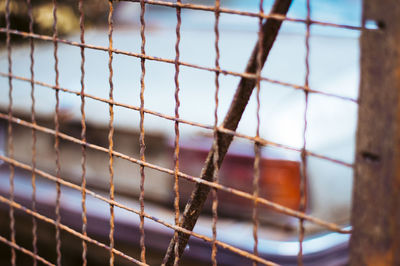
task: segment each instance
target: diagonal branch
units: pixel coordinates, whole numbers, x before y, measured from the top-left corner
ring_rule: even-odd
[[[270,18],[262,25],[261,33],[258,37],[263,39],[257,41],[245,71],[247,73],[256,74],[258,62],[257,58],[259,54],[259,42],[262,46],[262,51],[260,55],[261,59],[261,63],[260,70],[264,66],[265,62],[277,36],[283,20],[277,20]],[[242,78],[239,84],[228,112],[223,122],[222,127],[231,130],[235,131],[246,107],[249,99],[258,79],[250,78]],[[181,220],[181,226],[186,229],[192,231],[200,214],[206,199],[210,190],[209,186],[202,184],[196,184],[195,188],[185,208],[183,216]],[[231,143],[233,139],[233,135],[226,134],[219,132],[217,137],[218,165],[220,167]],[[215,151],[214,145],[209,152],[204,166],[201,173],[201,178],[208,181],[212,181],[214,170],[214,166],[213,159]],[[277,14],[286,15],[292,0],[276,0],[270,13]],[[169,266],[174,264],[174,248],[177,240],[173,238],[170,243],[162,263]],[[189,239],[190,235],[178,232],[179,250],[179,257],[181,257]]]

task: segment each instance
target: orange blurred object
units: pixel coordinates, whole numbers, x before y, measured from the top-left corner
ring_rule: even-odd
[[[278,159],[261,158],[260,165],[259,197],[261,197],[295,210],[299,210],[300,198],[300,162]],[[254,157],[249,155],[233,154],[228,153],[219,172],[219,183],[225,186],[241,190],[253,194],[254,165]],[[226,192],[218,191],[219,213],[230,216],[238,216],[251,217],[253,201]],[[180,171],[196,176],[198,176],[208,153],[206,150],[181,147],[180,154]],[[181,179],[180,186],[181,204],[185,204],[189,198],[195,184]],[[260,211],[260,218],[266,214],[271,215],[269,208],[263,205],[259,205]],[[211,193],[205,205],[206,210],[210,211],[212,200]]]

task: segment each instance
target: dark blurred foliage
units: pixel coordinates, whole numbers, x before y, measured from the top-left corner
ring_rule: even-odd
[[[66,35],[79,30],[79,21],[80,15],[78,7],[78,0],[59,0],[57,3],[57,29],[60,36]],[[34,32],[38,34],[51,35],[53,34],[53,1],[49,0],[31,0],[34,25]],[[83,0],[85,27],[89,28],[96,26],[101,26],[107,24],[108,8],[108,1],[104,0]],[[29,32],[29,25],[28,6],[26,0],[10,0],[10,28],[22,31]],[[0,27],[6,27],[5,10],[6,0],[0,0]],[[7,35],[1,32],[0,37],[3,41]],[[14,35],[12,39],[17,41],[18,37]]]

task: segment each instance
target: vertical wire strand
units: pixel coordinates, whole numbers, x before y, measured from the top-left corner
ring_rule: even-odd
[[[178,227],[179,225],[180,212],[179,205],[179,175],[178,177],[179,169],[179,153],[180,149],[179,144],[180,135],[179,128],[179,122],[175,120],[175,132],[174,155],[174,187],[175,197],[174,201],[175,217],[175,223]],[[175,61],[175,75],[174,79],[175,85],[175,117],[179,120],[179,109],[180,105],[179,94],[180,89],[179,80],[179,74],[180,68],[178,63],[180,58],[180,51],[179,47],[181,38],[180,32],[181,26],[181,8],[177,6],[176,11],[177,22],[176,29],[176,33],[175,54],[176,52]],[[175,266],[179,265],[179,250],[178,231],[175,231],[174,236],[176,240],[176,243],[174,247],[175,258],[174,259],[174,264]],[[177,3],[181,4],[181,0],[177,0]]]
[[[113,104],[109,103],[109,116],[110,114],[108,139],[109,145],[109,173],[110,177],[109,182],[110,188],[109,192],[109,196],[110,200],[114,200],[114,180],[113,157],[113,146],[114,124],[113,126],[114,119],[114,115]],[[113,51],[112,53],[113,45],[113,2],[109,0],[109,5],[108,24],[109,28],[108,32],[109,46],[108,52],[109,58],[108,66],[109,70],[109,84],[110,88],[109,93],[109,97],[110,101],[113,101],[113,91],[114,87],[113,82],[113,69],[112,65],[113,59]],[[109,262],[110,266],[114,266],[114,253],[111,251],[114,247],[114,205],[110,203],[110,230],[109,234],[110,248],[110,257]]]
[[[7,31],[6,38],[7,56],[8,60],[8,70],[9,76],[8,80],[9,86],[9,96],[8,114],[9,118],[8,123],[8,153],[10,158],[13,159],[14,157],[13,134],[12,123],[11,119],[13,115],[12,104],[13,106],[13,100],[12,95],[13,91],[12,76],[12,59],[11,54],[12,54],[10,30],[10,1],[8,0],[5,3],[5,9],[6,13],[5,17],[6,21],[6,27]],[[15,236],[15,227],[14,208],[10,205],[9,213],[10,221],[10,225],[11,241],[14,245],[16,243]],[[10,201],[13,202],[14,200],[14,183],[15,169],[13,165],[9,163],[10,174],[9,178],[10,186],[9,191]],[[16,254],[15,249],[11,246],[11,265],[14,266],[16,265]]]
[[[140,157],[142,161],[145,161],[145,147],[144,118],[144,100],[145,80],[144,82],[145,74],[145,59],[141,57],[141,76],[140,81],[141,85],[140,98],[140,151]],[[140,167],[140,173],[141,177],[140,182],[140,194],[139,198],[140,204],[140,239],[141,257],[141,261],[146,264],[145,247],[145,242],[144,219],[144,190],[145,176],[144,167],[142,164]],[[141,44],[141,53],[145,55],[145,45],[146,41],[145,36],[145,21],[144,17],[145,11],[145,4],[143,0],[140,3],[141,7],[140,16],[140,20],[141,28],[140,26]]]
[[[306,49],[305,62],[305,86],[306,90],[304,90],[305,96],[304,124],[303,137],[303,146],[301,154],[302,171],[301,175],[300,186],[300,211],[305,212],[307,203],[306,187],[307,181],[307,169],[306,140],[306,136],[308,123],[307,118],[309,99],[309,85],[310,67],[309,63],[310,51],[310,39],[311,13],[310,0],[307,0],[306,5],[307,12],[306,27],[305,45]],[[298,265],[303,266],[303,243],[305,235],[304,219],[299,219],[299,246],[298,261]]]
[[[214,168],[213,177],[213,181],[217,183],[219,182],[218,173],[219,169],[218,164],[219,157],[218,142],[218,117],[219,95],[219,76],[220,72],[217,70],[215,77],[215,93],[214,98],[215,102],[214,119],[214,147],[213,162]],[[216,243],[217,235],[218,209],[218,195],[216,189],[212,189],[212,196],[213,200],[212,205],[212,232],[213,236],[212,240],[212,251],[211,258],[213,266],[217,266],[217,253],[218,251]],[[216,54],[215,63],[215,68],[220,71],[220,66],[219,62],[220,58],[219,41],[219,28],[220,6],[220,0],[215,0],[215,21],[214,25],[215,41],[214,45]]]
[[[82,189],[81,193],[82,199],[81,198],[82,214],[82,234],[87,237],[87,220],[86,197],[86,146],[82,144],[81,149],[82,154],[81,163],[81,171],[82,169],[81,184]],[[86,142],[86,133],[85,110],[85,99],[84,95],[85,91],[85,53],[84,48],[85,47],[81,46],[81,101],[81,138],[84,143]],[[79,0],[78,7],[80,15],[80,39],[81,43],[85,43],[85,39],[84,36],[85,34],[84,19],[83,0]],[[85,240],[82,240],[82,265],[85,266],[87,265],[87,245]]]
[[[31,178],[32,194],[32,198],[31,207],[34,212],[36,212],[36,153],[37,155],[36,147],[37,139],[36,132],[35,128],[32,128],[32,146],[31,148],[32,152],[32,156],[31,160],[32,164]],[[31,90],[31,121],[33,125],[36,125],[35,102],[35,97],[34,68],[35,61],[34,60],[34,38],[29,38],[30,46],[30,58]],[[37,266],[37,258],[36,260],[37,252],[37,223],[36,218],[32,216],[32,237],[33,257],[33,266]],[[28,11],[29,23],[29,32],[33,34],[33,13],[31,0],[27,0]]]
[[[54,144],[56,165],[56,178],[57,176],[56,189],[57,192],[56,197],[56,208],[55,206],[56,222],[55,226],[56,228],[56,243],[57,261],[57,265],[61,265],[61,245],[60,230],[59,225],[61,221],[60,208],[61,189],[59,179],[60,181],[60,172],[61,168],[60,163],[59,137],[59,102],[59,90],[56,90],[55,93],[56,101],[54,123],[55,121],[55,140]],[[55,64],[54,62],[55,79],[55,83],[56,87],[59,87],[59,80],[58,57],[58,44],[57,40],[58,36],[57,25],[57,1],[53,0],[53,34],[54,52],[54,56]]]
[[[261,15],[259,19],[258,46],[257,62],[256,79],[256,103],[257,101],[256,116],[257,123],[256,128],[256,139],[260,138],[260,99],[261,79],[262,57],[262,45],[263,33],[262,29],[263,21]],[[261,146],[259,142],[254,142],[254,151],[255,155],[254,164],[253,189],[253,194],[256,200],[259,197],[259,190],[260,170],[261,150]],[[259,225],[258,210],[258,205],[255,199],[253,205],[253,212],[252,216],[253,224],[253,236],[254,242],[253,251],[254,255],[258,256],[258,229]],[[263,0],[260,0],[259,7],[259,11],[262,16],[264,13],[263,4]],[[256,266],[258,263],[254,261],[252,265]]]

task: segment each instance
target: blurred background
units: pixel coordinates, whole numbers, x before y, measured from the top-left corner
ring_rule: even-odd
[[[308,155],[307,213],[342,226],[349,226],[353,170],[345,164],[353,164],[359,76],[358,30],[327,26],[316,23],[311,26],[310,49],[310,88],[322,92],[310,94],[308,110],[307,150],[344,163],[340,164]],[[284,21],[281,30],[261,75],[282,84],[263,81],[261,85],[261,120],[260,133],[262,138],[297,150],[303,147],[305,98],[303,91],[295,88],[305,84],[305,23]],[[134,109],[140,106],[140,29],[140,3],[127,1],[114,3],[113,48],[120,50],[113,57],[115,110],[115,150],[133,158],[139,158],[139,112]],[[214,123],[215,73],[197,67],[215,68],[215,55],[214,13],[198,10],[182,9],[180,60],[190,65],[180,67],[180,114],[182,119],[210,126]],[[108,43],[108,1],[84,1],[85,23],[85,42],[99,49],[85,49],[85,92],[91,97],[86,97],[85,106],[88,142],[108,148],[109,115],[107,99],[110,91],[107,47]],[[300,152],[265,145],[262,149],[260,192],[262,197],[296,210],[300,199]],[[59,42],[59,86],[68,90],[60,93],[60,131],[80,140],[81,131],[81,98],[73,93],[81,90],[80,47]],[[221,13],[220,18],[220,69],[242,73],[257,39],[259,18]],[[298,223],[296,219],[260,207],[260,254],[285,265],[296,264]],[[226,193],[220,193],[218,239],[251,252],[253,244],[252,231],[252,202]],[[55,92],[52,88],[55,78],[52,41],[35,39],[34,64],[35,80],[43,83],[34,87],[36,118],[39,125],[54,129]],[[145,13],[146,55],[174,61],[177,23],[175,8],[147,4]],[[174,117],[175,64],[146,59],[145,92],[145,109]],[[31,84],[25,80],[30,78],[30,40],[11,33],[13,72],[13,115],[31,122]],[[173,170],[174,122],[158,115],[147,113],[144,120],[147,163]],[[221,184],[252,193],[254,145],[246,139],[235,138],[220,173]],[[332,233],[306,222],[307,243],[304,252],[309,257],[308,265],[323,265],[319,259],[324,259],[336,266],[346,262],[347,236]],[[198,177],[206,155],[212,143],[212,130],[180,123],[181,143],[180,171]],[[145,211],[173,224],[173,176],[146,167],[145,196]],[[361,0],[311,1],[311,20],[359,27],[361,22]],[[114,162],[116,199],[138,209],[140,171],[138,165],[118,157]],[[135,257],[139,256],[139,216],[119,209],[116,214],[116,248]],[[109,186],[108,154],[87,148],[87,187],[107,197]],[[57,13],[59,38],[80,42],[78,1],[66,0],[58,3]],[[108,204],[88,196],[88,235],[107,244],[110,217]],[[81,181],[81,145],[61,139],[60,146],[61,178],[78,185]],[[150,264],[158,264],[174,231],[146,219],[145,230]],[[81,194],[63,186],[61,200],[62,222],[81,231]],[[55,176],[54,136],[37,130],[37,168]],[[32,131],[26,126],[13,124],[14,156],[18,161],[32,165]],[[34,33],[52,36],[53,4],[49,0],[33,1]],[[222,122],[241,77],[233,75],[220,75],[218,119]],[[37,176],[38,210],[54,218],[55,184]],[[0,35],[2,45],[0,49],[0,109],[5,115],[8,111],[8,65],[4,30]],[[193,238],[182,265],[210,263],[210,245]],[[55,259],[54,228],[39,221],[39,253],[51,261]],[[28,9],[25,0],[11,1],[11,29],[29,32]],[[30,172],[17,169],[15,193],[17,201],[30,207],[32,191]],[[80,240],[63,233],[63,265],[81,264]],[[256,132],[256,100],[253,94],[238,128],[239,133],[254,137]],[[31,247],[31,219],[23,213],[17,213],[17,240]],[[223,0],[220,7],[258,13],[258,1]],[[195,228],[196,232],[211,236],[210,198],[202,216]],[[219,263],[227,265],[244,265],[252,262],[221,249]],[[289,18],[306,19],[306,0],[294,0],[288,14]],[[108,264],[108,254],[90,246],[88,258],[92,265]],[[0,124],[0,154],[7,155],[7,120],[1,119]],[[1,163],[1,196],[9,193],[8,164]],[[194,186],[192,183],[181,179],[181,212]],[[0,0],[0,27],[5,28],[5,0]],[[9,263],[9,250],[3,244],[1,261]],[[8,219],[2,219],[2,235],[9,236]],[[211,6],[215,1],[182,1],[188,3]],[[20,255],[17,265],[24,265],[32,259]],[[264,1],[265,13],[271,8],[273,1]],[[7,217],[8,207],[2,204],[2,216]]]

